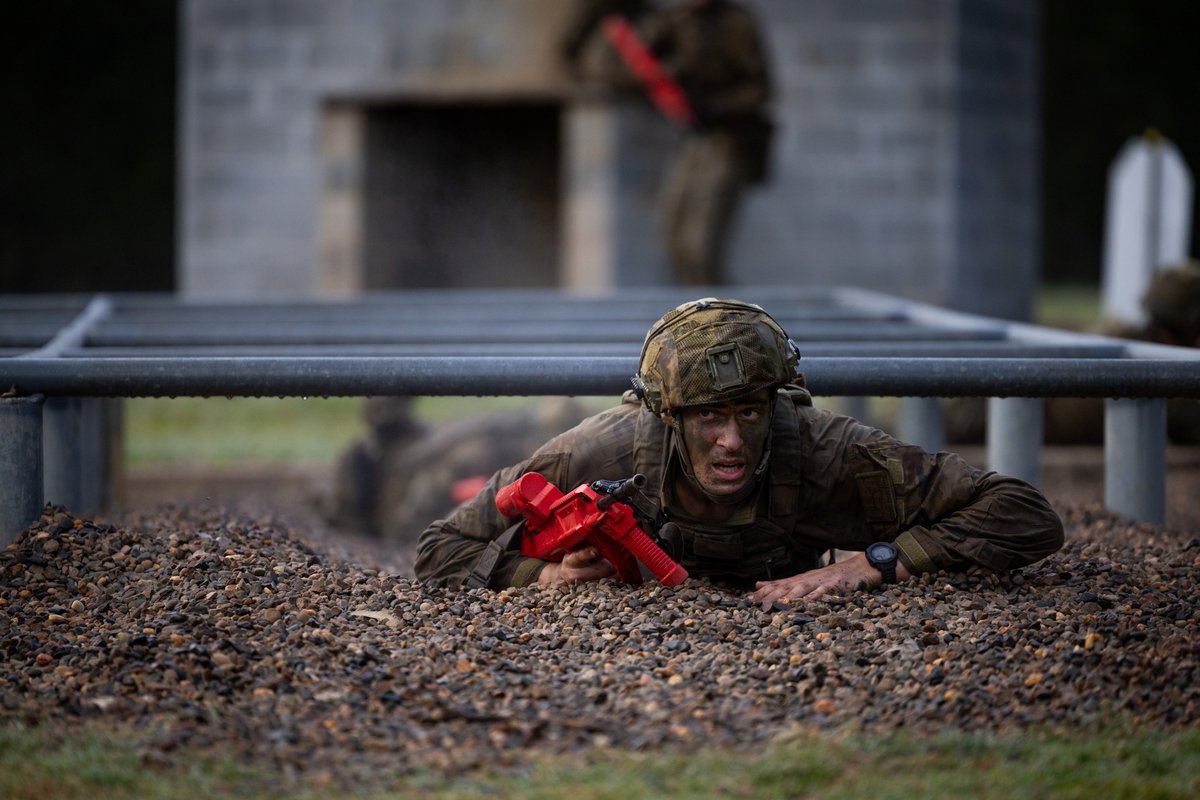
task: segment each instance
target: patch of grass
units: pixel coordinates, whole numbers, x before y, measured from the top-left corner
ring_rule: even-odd
[[[135,398],[125,401],[124,428],[126,461],[133,466],[161,463],[197,463],[217,466],[261,462],[324,462],[334,460],[347,443],[361,437],[365,431],[360,398],[173,398]]]
[[[1192,798],[1200,787],[1200,731],[1180,734],[1149,732],[1092,737],[1045,733],[1023,736],[948,735],[928,740],[902,734],[875,737],[807,734],[757,755],[700,752],[686,757],[616,754],[581,771],[558,766],[540,770],[524,781],[498,785],[500,795],[551,799],[575,785],[571,795],[582,800],[618,800],[639,796],[708,798],[729,797],[777,798],[818,797],[828,800],[843,798],[1005,798],[1044,797],[1067,798]]]
[[[1102,323],[1101,312],[1101,288],[1097,285],[1053,284],[1040,286],[1035,295],[1033,317],[1035,323],[1047,326],[1078,331],[1093,331]]]
[[[366,437],[367,427],[363,412],[365,398],[190,398],[132,398],[124,403],[124,443],[126,463],[137,468],[157,464],[185,463],[217,467],[261,463],[333,463],[350,443]],[[524,408],[537,399],[528,397],[415,397],[412,410],[414,418],[429,425],[442,424],[467,416]],[[617,398],[584,398],[596,410],[617,402]]]
[[[185,769],[148,768],[133,741],[90,729],[68,736],[57,736],[43,730],[0,725],[0,796],[9,800],[138,800],[159,797],[163,800],[195,800],[202,797],[242,796],[264,798],[279,796],[265,793],[260,776],[229,760],[195,759]]]
[[[145,769],[133,743],[91,733],[60,740],[42,731],[0,726],[0,796],[15,800],[86,797],[101,800],[148,797],[172,798],[221,797],[274,798],[278,797],[457,798],[514,797],[547,800],[570,796],[574,800],[626,800],[638,797],[675,798],[869,798],[873,800],[1048,797],[1084,800],[1192,799],[1200,793],[1200,730],[1173,732],[1119,728],[1084,733],[1047,730],[1006,735],[954,734],[927,739],[904,733],[878,736],[807,732],[755,751],[640,752],[601,749],[579,757],[546,759],[523,773],[446,776],[425,772],[411,776],[389,792],[340,793],[323,786],[284,790],[274,775],[226,761],[179,759],[185,766]]]

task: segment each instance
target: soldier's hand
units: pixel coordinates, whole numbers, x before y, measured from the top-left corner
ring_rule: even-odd
[[[538,578],[538,584],[549,584],[561,581],[572,583],[598,580],[615,575],[615,568],[602,556],[596,547],[585,547],[575,551],[568,552],[561,563],[548,563],[542,570]]]
[[[801,603],[811,601],[830,593],[845,593],[861,589],[873,588],[882,584],[881,573],[870,565],[865,555],[860,553],[844,561],[779,580],[757,582],[755,591],[749,595],[750,599],[768,606],[775,602],[788,602]],[[897,563],[897,581],[906,580],[911,576],[902,563]]]

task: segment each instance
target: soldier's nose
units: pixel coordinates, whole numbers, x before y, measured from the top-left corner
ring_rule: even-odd
[[[731,420],[719,429],[716,444],[721,447],[727,450],[735,450],[742,446],[742,438],[741,433],[735,421]]]

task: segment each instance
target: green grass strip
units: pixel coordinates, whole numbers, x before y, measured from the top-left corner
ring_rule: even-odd
[[[626,800],[639,797],[674,798],[869,798],[879,800],[919,798],[1064,798],[1068,800],[1190,800],[1200,795],[1200,730],[1177,732],[1117,729],[1089,734],[1045,731],[999,736],[953,734],[927,739],[909,735],[807,734],[754,751],[698,751],[691,754],[600,749],[579,757],[547,759],[520,773],[449,777],[421,772],[385,793],[343,794],[324,787],[285,790],[270,772],[228,762],[176,760],[189,766],[146,767],[132,742],[86,733],[66,739],[9,726],[0,728],[0,796],[14,800],[159,798],[234,797],[333,797],[526,798],[536,800],[570,797],[574,800]]]

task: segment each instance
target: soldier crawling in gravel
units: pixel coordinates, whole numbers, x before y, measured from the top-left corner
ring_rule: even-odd
[[[504,533],[521,521],[504,517],[495,506],[496,492],[529,470],[539,472],[564,493],[585,482],[646,475],[643,491],[679,529],[682,547],[675,554],[691,576],[743,586],[755,602],[805,602],[826,594],[872,588],[935,570],[963,570],[975,565],[999,571],[1026,565],[1057,551],[1064,541],[1061,519],[1037,490],[1018,479],[976,469],[952,453],[930,454],[847,417],[814,407],[798,371],[799,351],[775,320],[757,305],[710,298],[685,303],[658,319],[646,336],[634,385],[617,407],[593,416],[545,444],[528,460],[497,472],[478,495],[426,529],[420,537],[416,567],[417,578],[457,585],[501,587],[597,580],[613,576],[613,567],[591,546],[568,553],[560,564],[526,557],[517,549],[496,545],[516,537]],[[861,552],[842,560],[825,559],[836,550]]]

